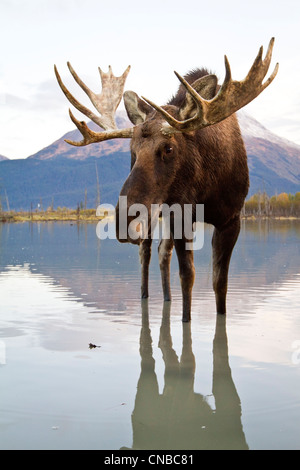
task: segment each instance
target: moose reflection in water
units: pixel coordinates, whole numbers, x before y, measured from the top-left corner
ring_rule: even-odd
[[[134,409],[132,415],[133,440],[132,449],[248,449],[241,421],[241,404],[232,377],[228,359],[228,350],[226,330],[226,316],[217,314],[215,334],[213,345],[213,382],[212,391],[215,401],[215,409],[212,409],[203,395],[194,391],[194,383],[196,363],[192,348],[191,323],[183,323],[182,352],[180,361],[173,347],[170,326],[170,303],[164,303],[159,340],[159,344],[165,365],[163,394],[160,394],[153,355],[151,331],[149,326],[148,307],[148,300],[142,300],[142,325],[140,337],[141,371],[138,383]]]

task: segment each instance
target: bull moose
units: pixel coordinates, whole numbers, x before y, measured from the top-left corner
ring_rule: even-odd
[[[75,80],[88,96],[100,115],[96,114],[83,105],[67,90],[55,66],[56,77],[62,90],[72,105],[103,129],[101,132],[93,132],[84,121],[78,121],[70,110],[70,117],[83,136],[81,142],[67,141],[71,145],[82,146],[117,138],[131,138],[131,171],[119,195],[127,197],[127,208],[136,203],[143,204],[151,214],[150,207],[154,204],[180,205],[191,204],[194,219],[196,204],[204,204],[204,222],[215,226],[212,240],[213,262],[213,288],[215,293],[217,313],[225,314],[229,263],[240,229],[240,215],[249,185],[249,178],[246,151],[235,112],[256,98],[274,79],[278,70],[278,63],[268,79],[263,83],[270,65],[274,41],[272,37],[265,58],[261,47],[245,79],[239,82],[232,79],[229,62],[225,55],[225,80],[219,87],[217,77],[204,68],[189,72],[184,78],[175,73],[181,83],[177,93],[166,105],[161,107],[131,91],[123,92],[130,65],[120,77],[113,76],[111,66],[106,74],[99,68],[102,85],[102,93],[96,94],[85,85],[68,62],[68,67]],[[176,238],[171,227],[170,237],[162,239],[159,245],[159,258],[162,280],[164,301],[170,300],[170,262],[174,245],[178,257],[183,303],[182,321],[188,322],[191,318],[191,301],[195,272],[192,249],[186,249],[186,237]],[[148,279],[152,240],[150,236],[134,238],[119,236],[119,203],[116,208],[116,233],[120,242],[138,243],[142,270],[141,293],[143,298],[148,298]],[[134,126],[118,130],[114,117],[123,95],[127,115]],[[130,216],[126,222],[130,225]]]

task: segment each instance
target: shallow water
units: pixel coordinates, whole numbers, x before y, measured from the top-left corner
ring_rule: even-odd
[[[211,227],[206,227],[204,248],[195,252],[196,280],[193,292],[192,324],[181,324],[181,297],[176,256],[172,259],[172,303],[163,303],[155,241],[150,273],[150,297],[148,301],[139,301],[140,279],[137,247],[122,245],[113,240],[99,240],[96,235],[96,225],[62,223],[0,224],[0,449],[248,449],[300,449],[300,289],[299,251],[300,223],[295,221],[245,222],[231,261],[227,317],[216,316],[211,281]],[[90,343],[100,347],[89,349]]]

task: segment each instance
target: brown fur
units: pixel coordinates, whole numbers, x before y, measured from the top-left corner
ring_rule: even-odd
[[[150,213],[151,204],[192,204],[195,213],[196,204],[204,204],[204,221],[215,226],[212,243],[213,249],[213,285],[216,297],[217,313],[225,313],[228,269],[232,250],[237,239],[240,226],[239,222],[241,209],[248,191],[249,181],[246,152],[236,116],[233,115],[218,124],[189,133],[176,133],[170,136],[164,136],[161,131],[163,120],[162,116],[140,100],[140,106],[148,116],[143,123],[135,126],[131,143],[132,169],[119,195],[128,196],[128,206],[134,203],[144,204]],[[185,250],[185,240],[162,241],[160,248],[160,257],[165,301],[170,299],[169,277],[168,273],[173,242],[178,256],[183,298],[183,321],[190,321],[191,295],[194,278],[193,251]],[[142,265],[142,297],[148,297],[148,268],[151,250],[151,240],[140,241],[140,253]],[[185,92],[181,84],[176,96],[163,108],[179,120],[180,109],[185,105]],[[209,73],[202,69],[189,73],[185,78],[191,83]]]

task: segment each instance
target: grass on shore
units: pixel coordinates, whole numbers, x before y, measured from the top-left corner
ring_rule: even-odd
[[[94,222],[100,219],[96,214],[96,209],[90,209],[74,210],[70,209],[64,208],[63,209],[42,211],[35,211],[31,212],[21,211],[0,212],[0,222],[35,222],[58,221]]]
[[[29,212],[31,211],[12,211],[0,212],[0,222],[38,222],[61,221],[88,222],[97,222],[103,218],[96,214],[96,209],[75,209],[59,208],[55,210],[37,211]],[[241,219],[248,220],[275,219],[280,220],[280,219],[284,220],[288,219],[297,221],[298,217],[292,216],[286,216],[275,214],[267,216],[267,215],[256,215],[244,213]]]

